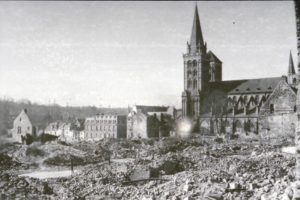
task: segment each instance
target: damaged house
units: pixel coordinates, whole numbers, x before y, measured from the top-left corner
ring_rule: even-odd
[[[176,109],[172,106],[166,107],[168,106],[153,106],[135,105],[130,111],[127,118],[127,138],[145,138],[162,137],[166,137],[170,136],[170,131],[172,131],[174,126],[173,124],[175,119],[177,115]]]

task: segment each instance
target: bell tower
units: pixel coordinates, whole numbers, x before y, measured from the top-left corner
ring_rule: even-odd
[[[201,91],[205,90],[207,84],[210,80],[209,64],[209,60],[207,58],[207,46],[204,42],[201,28],[197,5],[195,7],[194,17],[191,36],[189,42],[187,42],[187,52],[183,55],[184,65],[184,90],[182,94],[182,107],[183,117],[187,117],[191,118],[196,119],[200,116],[200,109]]]

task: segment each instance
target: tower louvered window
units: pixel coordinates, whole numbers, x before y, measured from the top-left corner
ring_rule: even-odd
[[[195,59],[193,62],[193,67],[197,67],[197,61]]]
[[[189,62],[188,60],[187,65],[188,70],[191,70],[192,66],[192,62],[190,60]]]
[[[193,74],[194,77],[197,76],[197,71],[195,70],[194,69]]]
[[[188,74],[188,78],[191,78],[192,74],[192,73],[189,69]]]
[[[190,88],[192,84],[192,81],[190,80],[188,80],[187,87]]]
[[[194,80],[193,83],[193,89],[197,89],[197,80]]]

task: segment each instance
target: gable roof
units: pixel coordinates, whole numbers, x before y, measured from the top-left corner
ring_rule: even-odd
[[[213,52],[209,50],[207,53],[208,57],[209,60],[213,62],[219,63],[223,63],[222,62]]]
[[[266,101],[262,107],[261,110],[267,110],[269,108],[270,104],[270,102],[274,100],[274,99],[278,99],[279,96],[282,96],[287,95],[291,97],[289,98],[294,98],[294,100],[292,100],[290,99],[291,102],[296,102],[296,94],[295,90],[286,82],[287,81],[281,80],[274,90],[270,96]],[[285,113],[286,112],[286,108],[284,108]],[[280,92],[283,90],[284,90],[284,92]]]
[[[281,77],[274,77],[270,78],[251,79],[239,80],[225,81],[215,82],[211,82],[209,86],[210,90],[220,90],[230,95],[239,94],[261,93],[271,93],[275,88],[281,79]]]
[[[149,112],[166,112],[168,109],[168,107],[164,106],[150,106],[136,105],[136,109],[146,113]]]
[[[17,119],[18,121],[21,117],[22,119],[23,120],[27,120],[31,125],[32,123],[29,116],[27,112],[27,109],[23,109],[19,114],[14,120],[14,123]]]

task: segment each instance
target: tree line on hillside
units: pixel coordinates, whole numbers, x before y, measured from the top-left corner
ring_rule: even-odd
[[[61,106],[56,104],[48,105],[43,105],[35,103],[31,103],[30,101],[26,100],[27,101],[22,100],[17,102],[12,99],[0,99],[0,135],[7,135],[7,130],[13,128],[13,121],[17,115],[21,112],[21,110],[26,108],[31,121],[34,126],[38,126],[44,128],[50,123],[54,121],[60,120],[65,121],[70,121],[77,118],[84,118],[95,115],[98,113],[113,113],[126,115],[128,108],[101,108],[94,106],[74,107],[76,106]]]

